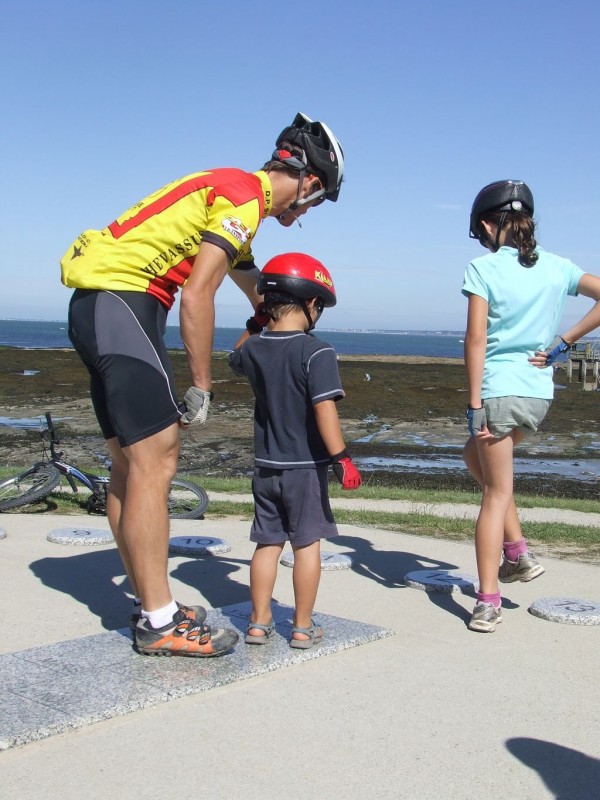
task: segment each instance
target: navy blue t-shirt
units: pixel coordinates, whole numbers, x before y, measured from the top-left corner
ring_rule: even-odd
[[[234,373],[248,377],[255,396],[254,432],[256,465],[275,469],[308,468],[331,461],[318,430],[313,406],[324,400],[340,400],[344,395],[340,380],[336,354],[331,345],[301,331],[265,331],[258,335],[253,335],[239,348],[230,354],[229,363]]]

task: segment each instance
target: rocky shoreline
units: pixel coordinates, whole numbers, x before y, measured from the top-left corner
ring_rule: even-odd
[[[360,459],[384,460],[399,455],[416,454],[425,467],[401,471],[379,468],[365,472],[369,483],[415,487],[476,489],[471,478],[461,469],[444,470],[442,474],[426,469],[426,461],[445,453],[457,455],[466,438],[464,415],[465,384],[463,360],[392,356],[339,356],[340,371],[346,395],[339,408],[344,434],[354,456]],[[98,430],[88,394],[87,373],[72,350],[22,350],[0,347],[0,416],[12,419],[39,418],[48,410],[59,423],[64,448],[69,458],[80,465],[96,467],[107,451]],[[246,382],[230,373],[225,354],[215,353],[213,363],[215,398],[207,426],[182,433],[180,471],[223,476],[250,475],[253,461],[252,434],[253,398]],[[595,458],[594,441],[600,442],[600,424],[597,418],[598,394],[572,387],[558,389],[555,401],[541,431],[518,451],[532,458]],[[42,455],[39,431],[4,426],[0,428],[0,466],[24,466]],[[515,477],[517,490],[553,495],[587,496],[598,491],[595,482],[523,475]],[[172,353],[178,389],[182,394],[189,384],[185,356],[180,350]],[[565,374],[557,374],[559,385]]]

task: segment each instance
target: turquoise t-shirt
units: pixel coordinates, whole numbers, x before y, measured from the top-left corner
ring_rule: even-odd
[[[518,252],[515,248],[503,246],[496,252],[474,259],[466,269],[462,291],[463,295],[476,294],[488,302],[487,343],[481,398],[515,396],[553,399],[554,388],[552,368],[540,369],[531,365],[528,360],[536,350],[544,350],[557,334],[567,295],[576,296],[579,282],[584,272],[569,260],[549,253],[538,247],[539,259],[533,267],[522,266],[518,260]]]

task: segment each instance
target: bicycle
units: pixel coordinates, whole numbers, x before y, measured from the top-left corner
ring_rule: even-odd
[[[109,476],[102,476],[81,470],[74,465],[63,460],[64,452],[57,449],[59,442],[50,412],[45,412],[47,427],[41,429],[43,459],[19,474],[0,482],[0,512],[24,506],[38,501],[50,494],[59,484],[64,476],[75,494],[79,492],[77,481],[91,493],[85,505],[89,514],[106,514],[106,501],[108,485],[110,480]],[[175,477],[171,482],[168,504],[170,519],[197,519],[203,516],[209,505],[209,498],[204,489],[193,483]],[[45,442],[49,433],[49,450]]]

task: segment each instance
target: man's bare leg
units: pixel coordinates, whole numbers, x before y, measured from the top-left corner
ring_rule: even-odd
[[[175,424],[161,432],[122,449],[114,438],[108,441],[113,461],[107,510],[111,527],[134,593],[142,599],[142,607],[149,612],[163,607],[173,601],[168,582],[168,546],[169,532],[168,497],[170,482],[176,471],[179,448],[179,427]]]
[[[110,482],[107,495],[106,510],[110,527],[115,540],[134,596],[139,597],[138,588],[132,568],[128,550],[121,531],[121,520],[122,510],[125,500],[126,488],[128,473],[128,461],[116,437],[106,441],[110,452],[112,464],[110,474]]]

